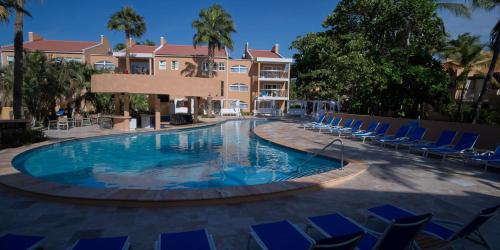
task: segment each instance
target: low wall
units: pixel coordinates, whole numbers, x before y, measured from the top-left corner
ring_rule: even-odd
[[[500,126],[483,125],[466,123],[450,122],[427,120],[420,120],[421,126],[428,129],[424,138],[426,140],[435,141],[444,129],[450,129],[458,132],[454,142],[455,143],[457,142],[463,132],[471,132],[478,133],[480,136],[475,147],[481,149],[494,150],[500,143]],[[360,115],[343,113],[339,113],[335,115],[343,118],[341,125],[345,122],[345,118],[350,118],[363,121],[362,129],[366,129],[372,121],[386,122],[390,124],[389,134],[394,134],[400,126],[414,120],[415,119],[396,118],[364,115]]]

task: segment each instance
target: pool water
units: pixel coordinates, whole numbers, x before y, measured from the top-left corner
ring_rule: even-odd
[[[309,158],[308,154],[279,146],[256,137],[250,130],[254,127],[268,121],[260,120],[242,120],[226,122],[218,125],[203,128],[180,131],[133,134],[92,138],[58,143],[28,151],[16,157],[12,162],[14,167],[27,174],[52,182],[87,187],[143,189],[196,189],[218,187],[253,185],[282,181],[332,170],[341,166],[338,161],[319,157],[314,158],[306,164],[301,164]]]

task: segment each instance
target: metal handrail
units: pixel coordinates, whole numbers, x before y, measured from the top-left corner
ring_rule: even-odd
[[[337,138],[333,140],[325,146],[319,151],[315,153],[312,155],[297,167],[297,171],[300,171],[300,168],[314,158],[319,155],[319,153],[324,151],[331,146],[336,142],[340,142],[341,148],[341,169],[345,168],[344,167],[344,144],[342,140],[338,138]]]

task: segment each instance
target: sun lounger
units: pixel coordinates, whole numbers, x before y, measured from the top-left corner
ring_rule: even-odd
[[[456,145],[454,146],[446,146],[435,148],[430,148],[425,150],[426,152],[426,156],[430,154],[442,156],[442,160],[444,160],[447,156],[456,155],[463,155],[464,153],[472,151],[475,144],[479,136],[478,134],[465,132],[466,133],[463,133],[460,139]]]
[[[344,216],[339,213],[308,218],[309,225],[319,231],[324,237],[339,237],[345,234],[349,235],[365,231],[366,229],[367,232],[361,241],[357,245],[357,249],[363,250],[380,249],[405,249],[412,245],[413,241],[424,225],[431,219],[432,215],[428,214],[407,217],[393,220],[383,233],[378,233],[364,228],[355,222]]]
[[[499,165],[500,167],[500,145],[498,145],[495,151],[491,151],[485,152],[481,154],[475,154],[471,156],[469,156],[469,159],[475,161],[480,162],[485,165],[485,167],[484,171],[486,172],[488,167],[491,166],[497,167],[495,166]]]
[[[128,240],[128,236],[122,236],[118,237],[97,238],[89,239],[81,239],[76,242],[71,249],[74,250],[90,250],[88,249],[97,250],[127,250],[130,246]]]
[[[160,234],[158,239],[155,245],[155,250],[216,250],[215,245],[212,236],[204,229],[199,230],[185,232],[167,233]]]
[[[400,145],[401,146],[411,147],[413,145],[417,144],[421,141],[427,130],[426,128],[418,127],[419,128],[414,128],[410,133],[408,137],[402,140],[389,141],[385,143],[387,145],[394,146],[397,151]]]
[[[485,246],[489,246],[488,243],[480,233],[479,228],[482,225],[497,213],[500,208],[500,204],[481,211],[467,223],[463,224],[451,221],[433,219],[426,224],[423,229],[424,233],[437,238],[448,242],[449,243],[461,239],[467,239]],[[395,219],[404,218],[411,216],[415,216],[413,212],[391,205],[385,205],[368,209],[368,212],[371,217],[377,218],[386,223]],[[442,224],[452,225],[460,227],[458,230],[453,230],[441,225]],[[470,238],[475,235],[478,239]]]
[[[339,136],[346,136],[356,132],[359,131],[364,121],[358,120],[353,123],[352,127],[348,128],[342,128],[337,130]]]
[[[348,127],[352,127],[351,126],[353,122],[353,119],[350,119],[350,118],[345,121],[344,125],[340,126],[334,126],[330,127],[328,133],[338,133],[338,130],[350,128]]]
[[[44,240],[46,238],[43,236],[35,236],[23,235],[11,234],[7,234],[0,237],[0,249],[13,250],[30,250],[38,248]]]
[[[453,141],[456,135],[456,131],[447,130],[443,130],[440,135],[436,142],[423,142],[413,145],[409,147],[409,152],[413,151],[411,150],[417,151],[421,151],[425,154],[426,150],[429,149],[433,148],[437,148],[450,145]]]
[[[390,126],[388,123],[382,123],[376,130],[375,132],[369,132],[358,134],[353,134],[354,137],[352,138],[358,138],[362,139],[363,143],[367,140],[365,139],[371,139],[381,137],[385,135]]]
[[[410,129],[410,126],[408,125],[402,125],[394,135],[390,136],[385,136],[372,139],[373,143],[379,143],[383,146],[385,146],[386,143],[394,142],[404,140]]]
[[[326,128],[330,127],[333,121],[334,121],[334,117],[332,116],[330,116],[326,121],[325,123],[322,123],[314,125],[308,128],[308,129],[315,130],[321,130],[322,128]]]
[[[374,121],[370,123],[366,130],[360,130],[351,133],[350,137],[360,134],[369,133],[374,133],[376,130],[379,124],[379,123]]]
[[[309,236],[304,232],[300,228],[288,221],[280,221],[276,222],[250,226],[250,236],[248,244],[248,250],[252,237],[258,245],[263,249],[272,250],[280,250],[284,249],[291,250],[327,249],[332,250],[339,249],[353,249],[354,247],[364,235],[364,231],[362,230],[349,234],[348,233],[337,236],[333,236],[316,241]]]
[[[302,124],[302,126],[301,127],[305,129],[312,126],[323,123],[324,119],[326,118],[326,114],[322,114],[324,115],[320,115],[316,121],[308,123]]]

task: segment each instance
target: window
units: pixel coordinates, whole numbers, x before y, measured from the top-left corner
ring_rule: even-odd
[[[221,81],[221,96],[224,96],[224,81]]]
[[[167,62],[163,60],[162,60],[160,61],[159,62],[159,70],[166,70],[167,66]]]
[[[171,70],[179,70],[179,61],[172,61],[171,64]]]
[[[76,62],[81,63],[82,61],[82,59],[80,58],[64,58],[62,59],[66,62]]]
[[[7,56],[7,61],[8,65],[10,65],[14,63],[14,56]]]
[[[241,83],[237,83],[230,85],[230,87],[229,88],[231,92],[248,92],[249,88],[248,85]]]
[[[279,84],[264,84],[264,89],[268,89],[277,90],[281,89],[281,85]]]
[[[115,66],[112,62],[108,61],[99,61],[94,64],[94,68],[97,70],[115,71]]]
[[[218,65],[217,70],[220,71],[225,71],[225,63],[223,62],[219,62]]]
[[[231,72],[234,73],[247,73],[248,71],[248,67],[241,65],[235,65],[237,66],[232,66],[231,68]]]
[[[225,71],[225,63],[223,62],[214,62],[214,65],[213,70],[216,71]],[[208,62],[203,62],[202,66],[202,70],[204,71],[208,71]]]
[[[232,101],[230,104],[230,108],[234,109],[237,108],[244,109],[248,109],[248,103],[247,103],[243,101],[235,100],[237,101]],[[238,104],[239,102],[239,106]]]

